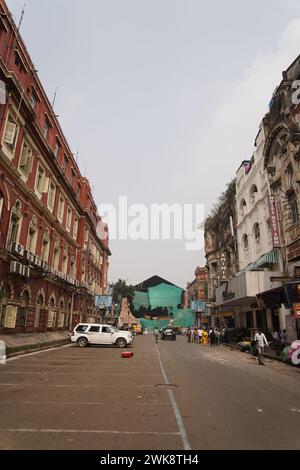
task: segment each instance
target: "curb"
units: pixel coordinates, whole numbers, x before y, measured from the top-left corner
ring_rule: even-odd
[[[32,352],[40,351],[42,350],[54,348],[65,345],[70,343],[70,341],[67,337],[66,339],[58,340],[45,343],[39,343],[28,345],[24,345],[16,347],[7,347],[6,351],[7,357],[8,358],[26,354]]]

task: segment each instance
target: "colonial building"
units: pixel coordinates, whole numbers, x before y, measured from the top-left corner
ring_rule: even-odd
[[[208,323],[208,318],[207,313],[206,306],[208,291],[208,271],[206,267],[197,267],[195,271],[195,278],[192,282],[187,284],[184,300],[184,309],[192,309],[195,313],[196,323]]]
[[[279,312],[273,312],[260,307],[256,295],[277,287],[281,284],[273,280],[283,276],[284,262],[279,247],[278,240],[274,239],[272,228],[272,215],[270,211],[270,188],[264,166],[263,152],[265,143],[264,126],[261,125],[255,141],[256,149],[251,159],[243,161],[236,174],[237,242],[239,265],[239,271],[227,283],[218,287],[216,291],[216,303],[221,312],[225,308],[231,309],[234,313],[236,326],[248,328],[260,327],[265,331],[279,328]]]
[[[95,319],[94,295],[106,292],[109,250],[108,243],[108,229],[102,222],[98,214],[88,181],[81,174],[51,105],[46,95],[24,43],[4,1],[0,0],[0,82],[2,91],[0,105],[0,332],[5,333],[44,331],[69,328],[77,321]]]
[[[222,284],[227,285],[228,281],[233,277],[238,270],[238,257],[236,241],[236,234],[237,214],[235,201],[236,187],[234,180],[228,186],[226,191],[222,194],[217,207],[210,216],[206,219],[205,226],[205,254],[207,262],[208,278],[208,298],[207,306],[216,324],[220,323],[220,318],[226,318],[227,323],[231,325],[234,315],[233,311],[225,309],[221,314],[216,305],[216,289]]]

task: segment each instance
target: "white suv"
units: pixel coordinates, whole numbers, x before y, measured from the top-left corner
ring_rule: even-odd
[[[110,325],[93,324],[85,323],[79,323],[75,328],[73,332],[71,337],[71,341],[78,344],[79,347],[85,347],[90,344],[109,345],[116,345],[120,348],[124,348],[133,343],[134,338],[131,332],[121,331],[114,327]]]

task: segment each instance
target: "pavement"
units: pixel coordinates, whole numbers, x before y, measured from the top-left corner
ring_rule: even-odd
[[[6,352],[7,358],[18,354],[26,353],[30,351],[45,349],[51,347],[56,347],[70,342],[70,333],[66,331],[62,331],[60,332],[30,333],[7,335],[8,334],[2,335],[0,333],[0,341],[4,342],[6,346]]]
[[[93,347],[82,349],[73,345],[9,359],[6,365],[0,366],[0,450],[35,449],[56,450],[117,450],[248,449],[300,449],[300,369],[291,367],[279,362],[267,359],[264,366],[259,366],[251,356],[223,347],[214,348],[186,342],[186,338],[178,337],[176,342],[162,341],[155,345],[152,335],[137,336],[131,350],[134,354],[132,359],[121,359],[121,350],[111,347]]]

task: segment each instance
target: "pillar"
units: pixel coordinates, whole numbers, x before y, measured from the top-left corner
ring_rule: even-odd
[[[271,332],[273,331],[273,327],[272,314],[272,310],[269,308],[267,308],[266,311],[267,327],[267,329]]]
[[[286,316],[289,315],[290,315],[290,310],[285,308],[284,304],[282,304],[280,309],[279,310],[279,319],[280,329],[281,331],[286,330]]]

